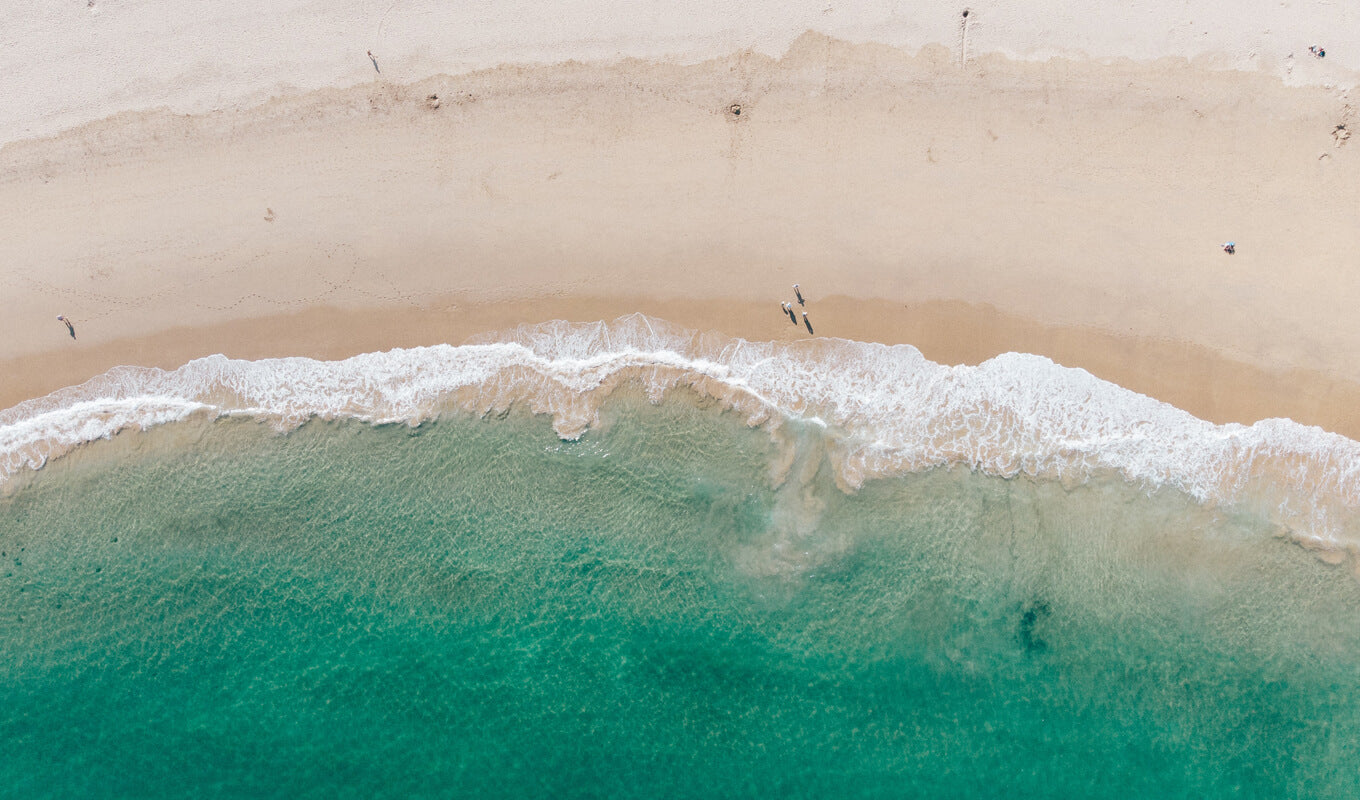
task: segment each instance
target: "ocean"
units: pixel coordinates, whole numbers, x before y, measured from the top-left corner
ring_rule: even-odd
[[[200,360],[177,371],[126,369],[0,414],[0,786],[5,797],[718,797],[1355,797],[1360,794],[1360,586],[1354,570],[1360,444],[1285,420],[1221,427],[1035,356],[1008,355],[974,368],[934,366],[912,348],[825,341],[777,345],[722,339],[636,316],[605,325],[544,324],[476,344],[371,354],[344,362]]]

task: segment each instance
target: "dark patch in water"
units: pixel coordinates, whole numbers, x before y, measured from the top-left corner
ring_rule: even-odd
[[[1017,637],[1027,653],[1036,653],[1046,651],[1048,646],[1038,629],[1051,614],[1051,609],[1048,603],[1040,598],[1028,601],[1022,608],[1020,618],[1017,628]]]

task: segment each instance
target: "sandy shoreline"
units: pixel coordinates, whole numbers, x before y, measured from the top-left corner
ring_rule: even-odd
[[[834,330],[840,338],[915,346],[937,364],[975,364],[1009,351],[1038,353],[1169,403],[1218,424],[1284,417],[1360,440],[1360,384],[1305,370],[1270,372],[1188,343],[1121,336],[1092,329],[1045,326],[986,307],[948,301],[909,305],[831,296],[817,299],[810,314],[815,329]],[[637,311],[697,330],[709,330],[753,341],[785,341],[806,338],[806,333],[763,304],[726,300],[660,300],[646,297],[570,298],[464,305],[452,297],[428,306],[398,310],[314,308],[293,314],[174,329],[138,339],[119,340],[77,351],[50,351],[0,361],[0,373],[26,376],[26,382],[0,385],[0,408],[71,385],[119,365],[132,364],[172,369],[194,359],[218,353],[234,358],[251,359],[303,356],[335,361],[368,352],[441,343],[460,343],[519,326],[557,319],[579,322],[611,319]]]
[[[879,45],[853,46],[809,34],[780,61],[749,53],[692,66],[644,63],[510,67],[402,86],[382,82],[279,99],[255,109],[191,117],[160,112],[121,115],[50,138],[0,148],[0,218],[19,221],[0,242],[0,275],[9,313],[0,347],[4,407],[125,363],[170,367],[200,355],[341,357],[369,350],[461,340],[472,334],[550,318],[609,319],[632,310],[756,340],[793,335],[777,309],[795,280],[808,287],[819,334],[916,345],[935,361],[969,364],[1008,349],[1043,354],[1220,422],[1285,416],[1358,437],[1360,290],[1345,261],[1360,250],[1360,148],[1334,135],[1355,116],[1342,94],[1319,87],[1291,87],[1268,75],[1207,70],[1181,62],[1016,62],[985,55],[961,69],[943,46],[912,55]],[[71,315],[82,337],[72,344],[54,315]],[[1239,254],[1226,257],[1216,245],[1236,238]]]

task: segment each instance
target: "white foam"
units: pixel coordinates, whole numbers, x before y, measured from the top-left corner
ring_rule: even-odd
[[[286,429],[312,418],[417,423],[452,407],[487,413],[521,403],[552,418],[562,437],[575,438],[596,422],[599,405],[619,384],[641,385],[656,401],[672,386],[690,386],[746,414],[751,424],[803,419],[826,425],[831,457],[843,484],[853,489],[872,477],[960,463],[999,476],[1027,475],[1078,482],[1106,470],[1151,488],[1170,485],[1208,504],[1251,503],[1312,547],[1355,552],[1360,541],[1360,442],[1280,418],[1251,425],[1214,425],[1166,404],[1035,355],[1008,353],[975,367],[935,365],[914,348],[821,339],[791,344],[755,343],[680,329],[637,314],[607,324],[553,323],[524,327],[495,340],[457,347],[444,345],[361,355],[336,363],[297,358],[240,361],[212,355],[173,370],[121,367],[84,384],[0,412],[0,482],[88,441],[203,414],[255,416]]]

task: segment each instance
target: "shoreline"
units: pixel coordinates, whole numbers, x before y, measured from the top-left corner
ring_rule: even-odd
[[[819,336],[916,347],[927,360],[946,365],[975,365],[1007,352],[1037,354],[1173,406],[1214,424],[1250,424],[1268,418],[1285,418],[1360,441],[1360,384],[1305,370],[1273,372],[1185,342],[1125,337],[1089,328],[1048,326],[982,306],[950,301],[910,304],[831,297],[815,299],[808,307]],[[595,322],[638,312],[687,328],[755,342],[781,342],[810,338],[802,328],[791,326],[772,303],[632,297],[573,297],[465,305],[452,297],[415,309],[342,309],[317,307],[293,314],[182,328],[82,349],[75,358],[68,347],[0,361],[0,373],[26,378],[0,386],[0,410],[79,384],[119,366],[143,366],[172,370],[192,360],[216,354],[244,360],[298,356],[328,361],[393,349],[481,341],[519,326],[550,321]]]
[[[938,363],[974,363],[1008,350],[1043,355],[1219,423],[1283,416],[1359,439],[1360,286],[1336,255],[1360,251],[1360,149],[1335,134],[1355,110],[1333,91],[1288,86],[1265,74],[1214,71],[1183,62],[1014,61],[987,54],[960,68],[947,47],[927,46],[917,53],[805,34],[779,60],[746,52],[696,65],[640,62],[506,67],[400,85],[383,82],[272,99],[258,108],[193,116],[131,112],[48,138],[0,147],[0,215],[22,222],[0,244],[0,285],[9,290],[9,315],[0,340],[4,407],[127,365],[174,367],[200,355],[341,357],[393,347],[447,342],[547,319],[598,320],[635,312],[759,342],[791,335],[777,308],[797,281],[811,294],[819,335],[914,345]],[[81,338],[73,344],[53,316],[73,318]],[[1236,256],[1218,250],[1228,237],[1239,240]]]
[[[214,355],[173,370],[119,367],[92,381],[1,412],[0,482],[118,433],[198,418],[244,415],[266,422],[280,434],[312,420],[357,419],[379,424],[417,424],[453,410],[495,418],[516,408],[547,417],[559,438],[577,439],[602,422],[598,412],[616,390],[627,389],[655,402],[681,388],[769,431],[786,445],[770,474],[777,483],[801,435],[782,433],[784,420],[801,420],[832,432],[814,447],[840,488],[851,493],[868,480],[956,465],[1004,478],[1025,475],[1055,480],[1066,487],[1112,471],[1131,486],[1175,488],[1207,507],[1232,506],[1259,515],[1279,532],[1334,564],[1359,551],[1357,465],[1360,461],[1360,441],[1277,417],[1249,426],[1220,427],[1164,402],[1041,357],[1011,352],[974,367],[951,367],[929,360],[915,348],[800,335],[769,342],[747,341],[634,313],[606,322],[523,324],[467,349],[445,345],[369,353],[338,361],[291,358],[234,361]],[[819,327],[872,318],[862,303],[829,298],[815,305]],[[1054,340],[1080,341],[1089,353],[1091,336],[1068,330]],[[1182,363],[1158,364],[1154,375],[1175,378]],[[980,340],[952,336],[950,346],[975,346]],[[296,331],[306,327],[296,319],[276,321]],[[755,309],[705,308],[724,315]],[[1215,386],[1233,386],[1222,368]],[[354,314],[328,323],[356,322]],[[581,308],[592,319],[600,310]]]

